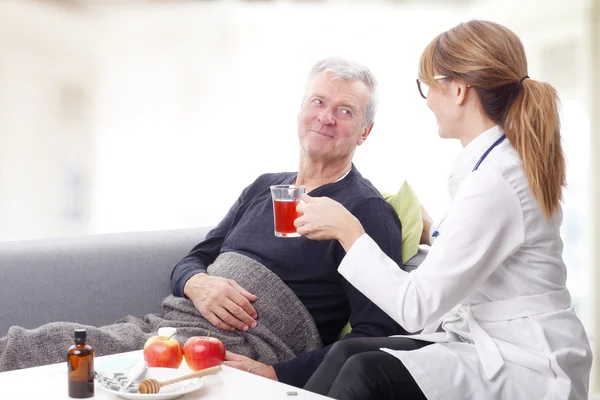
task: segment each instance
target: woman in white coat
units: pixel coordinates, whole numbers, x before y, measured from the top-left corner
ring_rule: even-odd
[[[458,25],[434,38],[421,55],[417,86],[438,121],[440,137],[459,139],[464,147],[451,171],[448,184],[451,199],[447,215],[435,225],[424,212],[424,237],[432,246],[427,257],[418,269],[408,274],[397,267],[365,233],[358,220],[333,199],[305,197],[297,209],[304,214],[295,221],[299,233],[313,240],[338,239],[347,252],[338,272],[410,332],[423,330],[420,334],[406,337],[348,339],[336,343],[305,388],[340,399],[586,399],[592,358],[588,338],[571,305],[559,231],[562,218],[560,202],[565,181],[565,162],[561,144],[557,96],[551,85],[528,78],[525,51],[518,36],[500,24],[484,21],[472,21]]]

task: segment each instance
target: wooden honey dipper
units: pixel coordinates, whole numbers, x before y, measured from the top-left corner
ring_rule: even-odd
[[[217,373],[222,370],[221,366],[216,366],[208,368],[163,382],[159,382],[154,379],[147,379],[141,382],[138,389],[139,393],[146,394],[155,394],[160,391],[161,387],[172,384],[182,381]]]

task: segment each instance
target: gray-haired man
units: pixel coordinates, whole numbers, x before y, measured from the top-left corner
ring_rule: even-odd
[[[401,226],[394,212],[368,180],[364,179],[352,164],[354,152],[367,138],[374,125],[376,80],[368,69],[341,59],[325,59],[315,65],[309,74],[304,101],[297,118],[300,155],[298,172],[266,174],[247,187],[220,224],[173,269],[171,283],[174,295],[190,298],[200,313],[215,326],[227,331],[250,331],[260,323],[260,314],[252,305],[258,298],[231,279],[211,275],[209,267],[222,253],[238,253],[261,264],[274,273],[289,287],[312,316],[325,348],[300,354],[290,360],[278,362],[270,366],[228,351],[225,364],[301,387],[317,367],[349,318],[353,329],[346,337],[385,336],[401,333],[401,328],[390,318],[341,277],[336,270],[345,253],[337,241],[311,241],[304,238],[284,239],[273,236],[273,216],[269,185],[301,183],[312,196],[327,196],[340,202],[358,218],[385,253],[401,266]]]

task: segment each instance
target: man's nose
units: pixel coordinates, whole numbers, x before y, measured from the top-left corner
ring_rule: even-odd
[[[319,122],[320,122],[324,125],[331,125],[335,124],[335,121],[332,114],[330,110],[326,109],[319,114]]]

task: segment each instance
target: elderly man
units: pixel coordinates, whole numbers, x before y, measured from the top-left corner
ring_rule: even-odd
[[[168,326],[177,328],[177,338],[182,342],[192,336],[209,335],[221,339],[228,350],[226,363],[231,366],[302,387],[322,361],[329,348],[349,320],[353,329],[344,337],[387,336],[405,332],[389,317],[339,275],[337,269],[345,253],[337,241],[312,241],[305,238],[278,238],[273,233],[273,211],[269,185],[294,183],[305,186],[310,195],[330,197],[340,202],[358,218],[367,232],[396,263],[401,264],[401,225],[392,208],[352,164],[354,152],[367,138],[373,126],[375,80],[368,69],[339,59],[328,59],[317,63],[310,73],[303,103],[298,118],[298,134],[300,145],[300,165],[297,173],[264,174],[246,188],[220,224],[173,269],[171,276],[172,295],[163,300],[162,312],[141,317],[128,316],[112,325],[95,327],[63,322],[52,323],[32,330],[12,326],[7,336],[0,338],[0,371],[64,361],[66,349],[72,344],[73,329],[84,328],[97,356],[141,349],[148,338],[156,334],[158,328]],[[365,274],[369,274],[369,266],[365,264]],[[22,349],[30,349],[25,357]]]
[[[399,333],[399,328],[391,319],[340,276],[336,270],[344,255],[344,251],[337,241],[316,242],[303,238],[285,239],[274,236],[270,185],[292,184],[305,185],[308,194],[333,198],[346,206],[361,222],[386,254],[401,265],[401,231],[400,224],[392,209],[383,199],[369,181],[363,178],[351,162],[356,148],[366,140],[373,127],[376,81],[368,69],[340,59],[326,59],[316,64],[309,75],[304,100],[297,118],[300,158],[298,173],[264,174],[247,187],[220,224],[174,268],[171,278],[173,295],[189,298],[201,314],[215,326],[226,331],[248,331],[260,324],[253,303],[258,298],[233,280],[211,275],[207,268],[220,254],[233,252],[243,255],[272,271],[292,290],[313,318],[325,348],[300,354],[292,359],[269,366],[231,352],[227,353],[226,364],[301,387],[320,363],[350,316],[352,331],[345,337],[386,336]],[[370,267],[365,264],[365,275]]]

